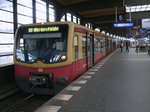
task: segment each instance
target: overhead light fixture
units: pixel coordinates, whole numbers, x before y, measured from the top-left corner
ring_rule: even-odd
[[[127,13],[132,12],[137,12],[146,11],[150,11],[150,4],[146,4],[148,5],[144,5],[132,6],[126,6],[126,11]]]

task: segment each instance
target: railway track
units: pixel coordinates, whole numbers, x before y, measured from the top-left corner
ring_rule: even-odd
[[[35,110],[40,106],[50,99],[53,96],[47,96],[37,95],[31,94],[27,94],[20,92],[17,93],[6,98],[2,100],[0,100],[0,112],[34,112],[34,110]]]

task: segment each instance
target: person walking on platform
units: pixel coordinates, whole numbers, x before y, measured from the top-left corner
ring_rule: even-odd
[[[129,43],[130,42],[126,41],[126,52],[129,52]]]
[[[123,50],[123,44],[122,40],[120,45],[121,53]]]

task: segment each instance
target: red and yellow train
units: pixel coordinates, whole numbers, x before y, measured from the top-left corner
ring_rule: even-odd
[[[54,94],[62,88],[73,81],[79,76],[86,71],[91,67],[98,62],[108,54],[114,50],[118,47],[117,40],[109,36],[100,33],[93,30],[77,24],[70,22],[49,22],[45,23],[38,23],[27,25],[23,25],[19,27],[16,33],[15,37],[14,58],[15,68],[15,72],[16,80],[18,84],[24,92],[38,94]]]

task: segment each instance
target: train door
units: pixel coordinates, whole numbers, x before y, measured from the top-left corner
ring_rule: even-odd
[[[74,38],[74,75],[75,75],[79,73],[79,69],[77,61],[78,61],[79,53],[78,55],[79,48],[78,47],[79,43],[78,39],[78,35],[75,35]]]
[[[92,67],[94,64],[94,35],[92,34],[87,34],[87,54],[88,64],[88,68]]]

